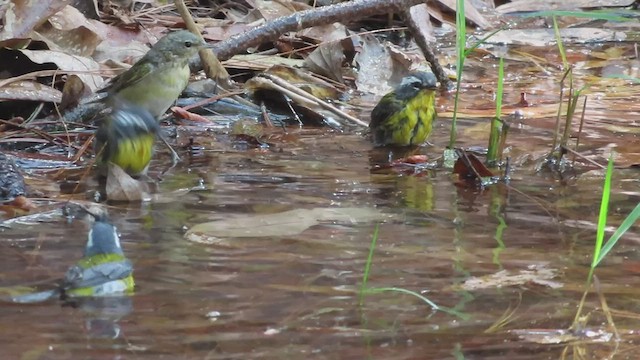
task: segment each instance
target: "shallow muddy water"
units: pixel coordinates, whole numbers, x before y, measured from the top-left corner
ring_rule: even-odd
[[[360,134],[290,130],[299,137],[270,151],[235,151],[230,148],[209,149],[206,162],[184,163],[168,172],[159,186],[163,199],[144,205],[116,205],[108,210],[120,232],[125,252],[135,265],[136,290],[134,296],[62,306],[57,301],[31,305],[0,304],[0,351],[5,359],[302,359],[542,359],[566,356],[599,359],[615,353],[615,358],[637,358],[634,349],[640,304],[640,254],[637,249],[638,234],[632,231],[622,240],[595,273],[622,338],[616,350],[614,342],[583,341],[550,343],[521,336],[569,329],[584,289],[592,253],[604,171],[588,169],[582,161],[566,179],[534,171],[537,160],[549,151],[555,124],[561,72],[549,64],[550,73],[519,82],[520,63],[507,61],[505,105],[517,103],[523,90],[529,95],[524,119],[514,120],[507,140],[514,166],[510,186],[498,185],[479,192],[456,187],[447,168],[416,175],[371,172],[371,146]],[[638,172],[629,166],[640,151],[635,129],[640,111],[638,87],[621,80],[599,79],[600,68],[576,70],[577,83],[592,80],[580,149],[602,165],[613,148],[623,168],[615,171],[610,223],[616,226],[638,203]],[[66,224],[60,216],[47,221],[15,223],[2,231],[0,262],[1,286],[26,285],[60,277],[82,252],[87,232],[81,223]],[[260,215],[315,208],[348,208],[377,209],[382,215],[376,221],[323,221],[295,235],[236,237],[220,237],[206,241],[191,241],[184,237],[185,230],[197,224],[244,215]],[[469,61],[469,85],[463,92],[458,146],[486,145],[495,79],[495,60],[483,59],[482,68],[475,61]],[[369,287],[402,288],[422,294],[438,305],[455,309],[459,316],[436,310],[413,296],[393,291],[366,295],[361,306],[359,291],[376,223],[380,226],[368,283]],[[437,158],[447,144],[453,95],[443,95],[437,100],[442,115],[424,152]],[[597,294],[590,294],[585,305],[586,329],[609,332]],[[164,167],[166,156],[152,164],[152,173]],[[507,115],[518,107],[504,108]]]

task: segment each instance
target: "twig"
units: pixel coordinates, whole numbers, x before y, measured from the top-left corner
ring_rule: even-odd
[[[232,37],[213,46],[213,50],[220,60],[226,60],[239,53],[251,47],[256,47],[263,43],[276,40],[284,33],[292,31],[298,31],[309,27],[334,23],[334,22],[349,23],[370,16],[392,12],[398,12],[420,3],[425,3],[427,0],[355,0],[351,1],[299,12],[272,21],[241,34]]]
[[[420,25],[416,23],[413,16],[411,16],[411,8],[406,8],[403,12],[404,19],[413,36],[416,43],[421,50],[426,60],[430,63],[430,67],[443,88],[448,89],[453,88],[453,83],[448,77],[439,63],[435,54],[429,45],[420,28]],[[426,4],[421,5],[426,8]]]
[[[210,49],[206,48],[199,51],[200,58],[206,75],[210,78],[215,80],[221,86],[225,88],[229,88],[229,75],[218,59]],[[183,0],[175,0],[174,2],[177,10],[186,24],[188,30],[200,37],[202,40],[202,36],[195,22]]]

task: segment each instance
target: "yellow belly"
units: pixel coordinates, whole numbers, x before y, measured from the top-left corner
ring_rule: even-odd
[[[416,146],[424,143],[432,132],[432,126],[436,116],[435,103],[435,91],[425,91],[420,94],[408,102],[403,110],[393,115],[385,121],[385,132],[383,145],[408,146]]]
[[[133,176],[145,173],[148,166],[152,158],[155,139],[155,134],[140,134],[136,138],[128,139],[121,139],[118,143],[116,151],[114,155],[110,160],[113,163],[121,167],[124,171]]]

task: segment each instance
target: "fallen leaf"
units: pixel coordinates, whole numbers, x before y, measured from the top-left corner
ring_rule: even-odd
[[[266,237],[289,236],[297,235],[311,227],[327,221],[354,223],[363,223],[387,219],[389,215],[383,214],[380,210],[373,208],[315,208],[313,209],[297,209],[279,213],[269,214],[226,216],[221,220],[198,224],[189,229],[185,235],[188,240],[203,243],[213,243],[224,237]]]
[[[95,92],[104,82],[101,76],[93,75],[93,73],[97,73],[101,66],[91,58],[66,54],[62,52],[49,50],[38,50],[38,51],[23,49],[19,49],[19,51],[29,58],[33,62],[38,64],[53,63],[60,69],[66,72],[74,73],[88,86]]]
[[[587,341],[590,343],[596,342],[601,343],[607,343],[612,339],[614,335],[612,332],[601,329],[583,329],[579,332],[571,330],[561,329],[515,329],[507,331],[518,336],[523,340],[540,344],[556,344],[571,343],[580,341],[583,342]]]
[[[16,81],[4,86],[0,87],[0,100],[22,100],[44,102],[50,102],[59,103],[62,98],[62,93],[58,90],[49,86],[44,85],[38,82],[29,80],[24,80],[20,81]]]
[[[508,286],[515,286],[524,285],[531,283],[555,289],[561,288],[564,284],[551,280],[557,276],[557,270],[544,267],[545,266],[532,266],[530,270],[521,270],[517,272],[506,270],[502,270],[496,273],[481,277],[474,277],[467,279],[464,283],[460,285],[461,289],[469,291],[503,287]]]
[[[1,22],[4,26],[0,32],[0,40],[4,40],[14,38],[28,38],[34,28],[41,24],[52,15],[56,13],[70,2],[69,0],[14,0],[3,2],[7,4],[7,9]]]
[[[108,166],[108,171],[106,185],[106,195],[108,200],[113,201],[137,201],[146,200],[150,198],[147,185],[143,182],[134,179],[126,173],[123,169],[116,165],[110,163]]]

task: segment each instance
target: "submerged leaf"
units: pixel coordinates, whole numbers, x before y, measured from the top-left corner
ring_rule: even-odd
[[[327,221],[332,221],[353,223],[377,221],[383,220],[389,217],[377,209],[371,208],[315,208],[313,209],[297,209],[274,214],[242,215],[196,225],[187,231],[185,237],[192,241],[207,243],[213,242],[222,237],[265,237],[288,236],[296,235],[311,227]]]

